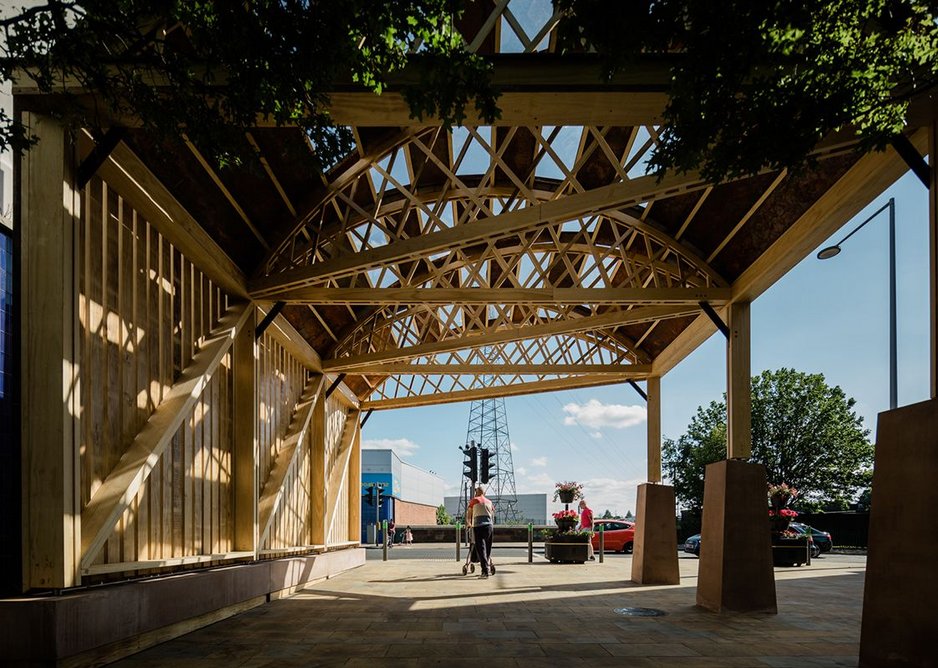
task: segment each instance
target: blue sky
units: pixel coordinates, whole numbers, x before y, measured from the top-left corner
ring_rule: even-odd
[[[784,367],[821,374],[857,400],[856,409],[874,438],[877,413],[888,408],[888,215],[884,212],[846,243],[840,256],[821,262],[811,254],[752,304],[752,373]],[[635,508],[636,485],[645,480],[645,420],[633,418],[645,405],[631,387],[624,385],[510,398],[506,402],[518,492],[552,492],[555,480],[577,480],[583,483],[591,506],[601,512],[606,509],[623,514]],[[899,405],[928,399],[928,227],[927,190],[912,174],[906,174],[825,244],[835,243],[891,196],[896,197],[897,215],[898,353]],[[441,475],[455,492],[460,481],[462,456],[457,449],[465,440],[470,404],[459,404],[376,412],[367,423],[363,436],[367,446],[380,447],[392,443],[405,460]],[[662,429],[666,438],[682,434],[698,406],[720,398],[725,390],[725,343],[722,335],[713,336],[662,379]]]

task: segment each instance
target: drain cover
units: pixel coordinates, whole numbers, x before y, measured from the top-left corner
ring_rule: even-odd
[[[624,608],[618,608],[614,609],[614,613],[626,616],[641,617],[654,617],[667,615],[664,611],[656,609],[636,607],[626,607]]]

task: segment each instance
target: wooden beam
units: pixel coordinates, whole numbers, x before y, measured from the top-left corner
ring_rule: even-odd
[[[236,337],[232,352],[233,363],[232,444],[233,484],[233,546],[235,550],[246,550],[256,554],[259,544],[257,501],[259,494],[257,475],[258,449],[257,432],[257,374],[258,350],[254,336],[257,309],[251,308],[248,318]]]
[[[703,188],[707,185],[697,174],[667,175],[661,181],[655,176],[648,176],[600,187],[589,191],[506,212],[465,225],[460,225],[436,232],[400,240],[387,245],[333,258],[304,267],[261,277],[251,282],[250,291],[254,299],[268,299],[273,295],[292,289],[311,285],[350,274],[410,260],[417,260],[436,253],[465,247],[482,241],[504,237],[525,230],[529,230],[585,215],[636,204],[658,197],[669,197]]]
[[[338,515],[338,508],[343,490],[347,490],[352,449],[359,431],[359,421],[360,411],[353,409],[347,413],[344,427],[333,467],[329,474],[328,483],[326,491],[326,511],[325,536],[329,535]]]
[[[647,475],[648,482],[660,483],[662,478],[661,471],[661,381],[659,376],[652,376],[647,379]]]
[[[583,375],[567,378],[526,383],[518,383],[507,386],[491,387],[419,396],[411,396],[370,401],[363,401],[361,405],[362,410],[380,410],[426,406],[488,398],[514,396],[554,391],[584,388],[621,383],[628,376],[601,375],[597,376]]]
[[[98,174],[142,215],[188,259],[216,284],[232,296],[243,298],[247,296],[245,275],[164,185],[126,144],[119,143],[98,170]]]
[[[584,91],[561,94],[541,91],[537,92],[505,92],[497,99],[502,115],[491,124],[498,126],[637,126],[661,123],[663,110],[667,100],[667,94],[652,92],[616,92]],[[355,93],[332,93],[331,98],[331,113],[335,122],[342,125],[365,126],[386,125],[402,127],[432,125],[438,122],[432,118],[418,120],[412,117],[409,107],[401,95],[392,92],[380,95]],[[475,110],[467,106],[465,125],[485,125]]]
[[[575,333],[696,314],[699,308],[695,306],[644,306],[578,318],[572,318],[531,326],[491,331],[404,348],[387,350],[373,353],[324,361],[323,366],[326,371],[347,371],[356,369],[366,373],[371,364],[398,361],[429,355],[554,335]]]
[[[731,304],[728,308],[728,325],[730,332],[727,343],[727,459],[748,459],[751,454],[751,379],[750,306],[748,302],[741,301]]]
[[[221,362],[232,346],[236,337],[248,320],[252,308],[244,303],[230,307],[213,333],[208,336],[188,366],[147,421],[118,463],[93,496],[82,513],[81,568],[88,568],[93,562],[116,524],[158,462],[165,448],[190,412]]]
[[[272,298],[290,303],[327,304],[331,303],[380,305],[409,303],[432,304],[621,304],[695,304],[701,301],[720,303],[727,302],[732,294],[729,288],[654,288],[391,288],[317,288],[306,287],[275,294]]]
[[[754,262],[732,284],[732,301],[753,301],[831,236],[907,171],[907,166],[894,151],[884,151],[865,154]],[[712,335],[717,330],[706,316],[701,315],[655,358],[653,365],[656,375],[664,375]],[[928,132],[926,128],[917,132],[911,138],[912,144],[923,153],[928,148]],[[725,318],[724,309],[717,309]]]
[[[14,201],[16,224],[20,237],[20,271],[17,300],[20,314],[21,422],[23,590],[71,587],[79,583],[77,559],[79,535],[78,445],[81,387],[79,349],[75,329],[79,317],[75,311],[76,289],[75,237],[80,208],[78,193],[73,187],[75,154],[64,127],[53,119],[34,114],[22,114],[21,118],[30,133],[41,140],[30,150],[14,157],[18,196]]]
[[[510,375],[577,374],[602,375],[612,374],[617,376],[642,379],[651,373],[652,365],[634,364],[464,364],[425,364],[387,363],[368,367],[367,374],[406,375],[412,374],[421,375]]]
[[[307,445],[310,423],[314,413],[314,407],[323,389],[324,379],[323,374],[314,374],[309,379],[294,409],[290,425],[284,437],[284,444],[277,457],[262,489],[258,505],[258,518],[259,536],[258,545],[264,546],[268,540],[273,519],[282,501],[285,492],[284,483],[291,468],[299,455]]]
[[[119,126],[112,126],[100,139],[96,140],[93,149],[81,163],[76,173],[76,189],[83,189],[115,148],[123,139],[127,132],[126,128]]]

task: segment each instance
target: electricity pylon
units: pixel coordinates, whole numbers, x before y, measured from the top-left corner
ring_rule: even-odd
[[[493,463],[491,476],[488,483],[488,495],[496,505],[496,522],[500,524],[517,524],[523,521],[517,507],[517,497],[507,417],[504,398],[474,400],[471,404],[466,443],[474,442],[479,451],[489,449],[489,460]],[[464,493],[460,506],[460,516],[465,514],[465,500],[468,495]],[[464,480],[464,490],[469,483]]]

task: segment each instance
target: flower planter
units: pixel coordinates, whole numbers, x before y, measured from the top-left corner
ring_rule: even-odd
[[[577,524],[577,520],[573,519],[555,519],[555,523],[560,531],[569,531],[574,529]]]
[[[772,536],[772,544],[773,564],[776,566],[800,566],[809,562],[808,551],[808,544],[806,540],[798,538],[791,539]]]
[[[562,490],[558,490],[557,494],[561,503],[569,504],[573,502],[575,498],[575,491],[573,490],[566,491]]]
[[[573,543],[559,542],[547,542],[545,545],[545,556],[551,563],[577,563],[581,564],[586,562],[589,556],[588,549],[588,543],[584,542]]]

